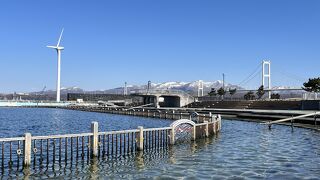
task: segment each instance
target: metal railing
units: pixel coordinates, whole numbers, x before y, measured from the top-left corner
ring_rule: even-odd
[[[169,119],[175,120],[182,119],[192,119],[192,112],[177,110],[152,109],[144,108],[138,108],[130,109],[132,108],[127,109],[122,107],[111,107],[91,106],[71,106],[63,108],[67,109],[85,111],[106,113],[117,114],[135,116],[139,116],[152,118]],[[197,121],[200,122],[207,121],[211,122],[214,117],[211,113],[203,114],[203,113],[197,115]]]
[[[267,125],[268,125],[269,129],[271,128],[272,124],[275,124],[282,123],[290,121],[293,126],[293,122],[294,120],[308,117],[312,117],[313,115],[315,124],[316,126],[316,121],[317,115],[320,115],[320,112],[314,112],[312,113],[306,114],[293,117],[281,119],[280,120],[270,121],[265,123],[261,123]]]
[[[80,161],[86,161],[89,163],[92,158],[118,157],[139,151],[150,150],[164,148],[174,144],[174,136],[171,134],[173,130],[172,127],[150,128],[145,129],[142,127],[138,127],[138,129],[103,132],[98,132],[98,122],[91,122],[91,133],[40,136],[33,136],[29,133],[26,133],[24,137],[4,138],[0,138],[0,172],[4,173],[5,171],[14,169],[18,170],[27,168],[31,166],[35,169],[37,168],[52,167],[56,165],[69,164]],[[194,134],[196,138],[194,139],[206,137],[217,133],[221,128],[221,119],[217,119],[212,122],[208,122],[197,124],[193,127],[196,134]]]

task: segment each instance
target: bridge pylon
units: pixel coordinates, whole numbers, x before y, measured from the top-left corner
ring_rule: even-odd
[[[198,82],[198,97],[202,97],[204,94],[203,89],[204,87],[203,82],[204,81],[200,80]]]
[[[269,61],[263,60],[262,63],[262,84],[264,88],[268,90],[268,99],[271,99],[271,87],[272,89],[271,84],[271,61]],[[267,83],[267,87],[266,85]]]

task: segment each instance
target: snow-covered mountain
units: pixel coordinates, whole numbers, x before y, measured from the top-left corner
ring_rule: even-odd
[[[172,81],[174,82],[154,83],[151,84],[151,88],[157,90],[179,90],[184,91],[191,94],[197,94],[198,87],[199,81],[187,82],[176,82]],[[87,91],[82,89],[78,87],[64,87],[62,88],[61,89],[61,94],[74,93],[90,93],[101,94],[105,93],[116,94],[122,94],[123,92],[123,87],[119,87],[111,89],[105,90]],[[223,85],[222,81],[218,80],[217,81],[209,82],[203,82],[204,92],[205,94],[209,92],[212,88],[218,89],[223,86]],[[147,85],[128,85],[127,88],[128,88],[128,92],[133,91],[142,90],[147,88]],[[33,92],[29,94],[54,94],[57,92],[54,90],[47,90],[43,92]],[[241,87],[227,83],[226,82],[225,87],[226,89],[231,88],[243,89]]]
[[[199,81],[194,81],[192,82],[172,82],[158,83],[152,84],[152,88],[155,89],[170,89],[188,91],[198,91]],[[223,82],[219,80],[211,82],[207,82],[203,81],[203,85],[204,91],[210,91],[212,87],[213,88],[217,89],[223,86]],[[226,89],[230,88],[234,88],[241,89],[238,86],[227,83],[226,82],[225,87]]]
[[[61,94],[74,93],[85,93],[86,91],[78,87],[62,87],[61,90]],[[56,94],[56,90],[44,90],[46,91],[41,92],[43,91],[35,92],[33,92],[29,93],[34,95],[35,94],[39,95],[40,94],[45,94],[49,95],[52,94]]]
[[[184,91],[191,94],[197,94],[198,89],[199,81],[187,82],[178,82],[174,81],[172,82],[156,83],[152,83],[151,85],[151,89],[160,90],[166,89],[167,90],[179,90]],[[223,86],[223,82],[219,80],[211,82],[203,82],[204,93],[206,94],[208,92],[213,88],[218,89]],[[147,87],[147,85],[132,85],[128,86],[128,91],[135,91],[148,88]],[[123,87],[118,88],[111,89],[104,92],[108,93],[114,93],[119,94],[123,92]],[[240,87],[239,86],[230,84],[231,83],[226,83],[225,86],[226,89],[231,88],[244,89]]]
[[[291,89],[301,89],[301,87],[297,87],[287,86],[274,86],[270,89],[275,90]]]

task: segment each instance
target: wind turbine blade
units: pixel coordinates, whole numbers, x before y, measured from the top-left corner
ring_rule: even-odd
[[[57,47],[55,46],[45,46],[49,48],[57,49]]]
[[[57,45],[57,48],[59,46],[62,36],[64,29],[65,28],[63,28],[60,35]]]

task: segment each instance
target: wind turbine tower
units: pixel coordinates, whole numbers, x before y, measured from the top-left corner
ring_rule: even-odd
[[[62,29],[58,42],[56,46],[46,46],[49,48],[55,49],[57,52],[58,59],[57,66],[57,90],[56,88],[57,94],[56,101],[59,102],[60,102],[60,77],[61,67],[60,69],[61,65],[61,50],[64,50],[64,47],[59,46],[60,44],[60,43],[64,29]]]

